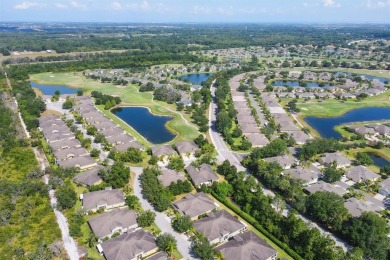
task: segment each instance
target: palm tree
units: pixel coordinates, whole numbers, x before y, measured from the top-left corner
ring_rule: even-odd
[[[172,257],[173,256],[173,252],[176,248],[176,243],[173,241],[171,240],[166,243],[166,248],[165,246],[164,250],[168,255]]]

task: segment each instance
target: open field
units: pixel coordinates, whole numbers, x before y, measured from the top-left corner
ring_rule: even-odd
[[[12,53],[11,54],[10,56],[3,56],[0,52],[0,61],[5,60],[11,58],[29,58],[44,57],[65,56],[69,55],[71,56],[83,54],[94,54],[106,52],[117,53],[122,53],[130,50],[108,50],[100,51],[80,52],[59,53],[58,53],[54,50],[53,49],[50,53],[46,51],[34,52],[19,52],[19,56]]]
[[[95,90],[109,95],[118,96],[121,98],[124,106],[144,106],[150,108],[151,112],[157,115],[165,115],[174,117],[174,119],[168,122],[166,126],[169,130],[178,135],[173,141],[186,140],[191,140],[197,137],[199,133],[193,125],[189,125],[181,118],[180,113],[186,118],[190,118],[184,113],[169,111],[166,107],[170,108],[172,111],[174,106],[169,105],[162,102],[154,102],[152,93],[138,91],[139,87],[135,85],[130,84],[127,86],[119,86],[109,83],[102,83],[99,81],[85,78],[79,71],[74,73],[44,73],[32,75],[30,77],[31,81],[42,84],[57,85],[63,85],[84,90],[85,94],[89,94]],[[140,135],[127,126],[125,129],[135,136],[141,143],[150,145],[144,138],[140,138]],[[103,109],[102,111],[116,122],[122,121],[111,113]],[[119,124],[123,126],[123,122]]]
[[[379,95],[367,98],[361,101],[357,101],[354,99],[345,101],[345,102],[335,99],[320,101],[316,99],[311,100],[306,102],[300,99],[297,104],[301,111],[300,110],[299,116],[303,118],[307,116],[328,117],[332,117],[341,115],[349,111],[357,108],[368,107],[390,107],[390,92],[389,90]]]

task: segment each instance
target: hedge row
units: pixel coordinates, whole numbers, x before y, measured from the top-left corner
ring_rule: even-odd
[[[286,244],[282,242],[271,234],[266,230],[251,216],[240,209],[234,204],[230,201],[217,195],[215,192],[210,193],[219,201],[233,211],[242,218],[257,229],[257,230],[263,234],[279,247],[282,249],[292,257],[297,260],[305,260],[293,250]]]

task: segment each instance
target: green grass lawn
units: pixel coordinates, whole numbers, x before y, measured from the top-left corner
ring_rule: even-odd
[[[307,116],[328,117],[332,117],[341,115],[349,111],[357,108],[366,107],[390,107],[390,92],[389,90],[377,96],[369,97],[359,102],[354,99],[348,100],[344,102],[335,99],[325,100],[321,102],[319,100],[315,99],[307,101],[299,100],[297,104],[300,110],[299,116],[303,118]]]
[[[153,114],[170,116],[175,117],[167,123],[166,127],[177,136],[173,141],[188,140],[192,140],[197,137],[199,133],[194,125],[189,126],[184,121],[179,114],[182,114],[186,119],[190,119],[188,114],[175,111],[175,105],[170,105],[163,102],[153,102],[152,99],[153,96],[151,92],[138,92],[139,87],[135,85],[130,84],[127,86],[119,86],[109,83],[102,83],[99,81],[86,78],[80,72],[66,73],[47,73],[34,74],[30,76],[31,81],[42,84],[59,85],[65,85],[74,88],[82,89],[87,95],[96,90],[108,95],[119,96],[122,100],[124,106],[144,106],[149,108]],[[107,116],[123,127],[138,140],[145,145],[151,145],[143,137],[125,123],[119,123],[120,120],[113,114],[100,108]],[[166,107],[170,108],[173,112],[169,111]]]

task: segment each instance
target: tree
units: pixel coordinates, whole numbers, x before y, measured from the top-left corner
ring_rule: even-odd
[[[219,195],[220,197],[225,198],[229,196],[233,193],[233,189],[232,185],[227,182],[213,182],[212,187],[213,191]]]
[[[140,206],[138,197],[134,195],[131,195],[126,197],[125,202],[129,209],[137,210],[136,209]]]
[[[62,108],[65,109],[71,109],[73,106],[73,102],[68,96],[65,102],[64,101]]]
[[[359,247],[364,251],[366,255],[373,259],[387,259],[389,246],[388,241],[387,235],[389,231],[389,227],[386,220],[375,213],[371,212],[365,212],[359,217],[353,217],[349,219],[349,221],[345,222],[343,226],[343,234],[348,237],[352,244],[353,245]]]
[[[126,166],[125,166],[123,162],[116,162],[111,168],[110,170],[104,170],[104,169],[99,172],[99,174],[106,183],[114,188],[121,188],[128,184],[130,179],[130,169]]]
[[[177,248],[177,242],[173,235],[168,233],[166,233],[159,235],[156,239],[156,243],[160,250],[165,252],[169,255],[171,256],[173,255],[173,251]]]
[[[71,186],[67,185],[65,185],[56,191],[55,193],[57,200],[57,206],[60,210],[72,208],[76,203],[77,199],[77,195],[76,193]]]
[[[87,133],[88,135],[92,135],[93,136],[97,134],[97,128],[95,126],[91,125],[87,127]]]
[[[155,219],[155,213],[149,210],[148,211],[142,212],[138,217],[137,222],[139,226],[144,228],[147,227],[151,226],[154,223]]]
[[[345,171],[342,169],[338,169],[335,167],[332,166],[325,168],[323,172],[324,178],[323,177],[324,181],[325,181],[329,183],[333,183],[340,180],[343,175],[344,175]]]
[[[219,131],[225,136],[229,131],[232,125],[232,118],[230,118],[227,112],[222,110],[223,111],[218,112],[217,117],[216,125]]]
[[[374,163],[372,158],[366,153],[362,152],[358,152],[356,156],[356,160],[358,164],[364,165],[368,166],[373,164]]]
[[[78,90],[77,92],[77,96],[83,96],[83,90]]]
[[[348,219],[349,215],[348,211],[345,207],[343,198],[335,193],[331,192],[317,192],[310,195],[307,199],[306,205],[306,209],[307,213],[311,215],[315,219],[331,227],[336,230],[340,230],[344,221]]]
[[[94,148],[94,150],[93,148],[90,152],[90,156],[96,158],[100,156],[100,150]]]
[[[188,216],[179,216],[175,218],[174,218],[172,222],[172,226],[176,232],[183,233],[188,231],[192,226],[192,222],[190,217]]]
[[[215,252],[214,248],[212,247],[210,243],[207,239],[203,234],[197,234],[193,242],[192,243],[192,249],[195,255],[201,259],[204,260],[209,260],[213,259]]]
[[[184,170],[185,165],[182,157],[180,156],[172,156],[169,158],[169,162],[168,166],[169,168],[177,171],[181,171]]]

